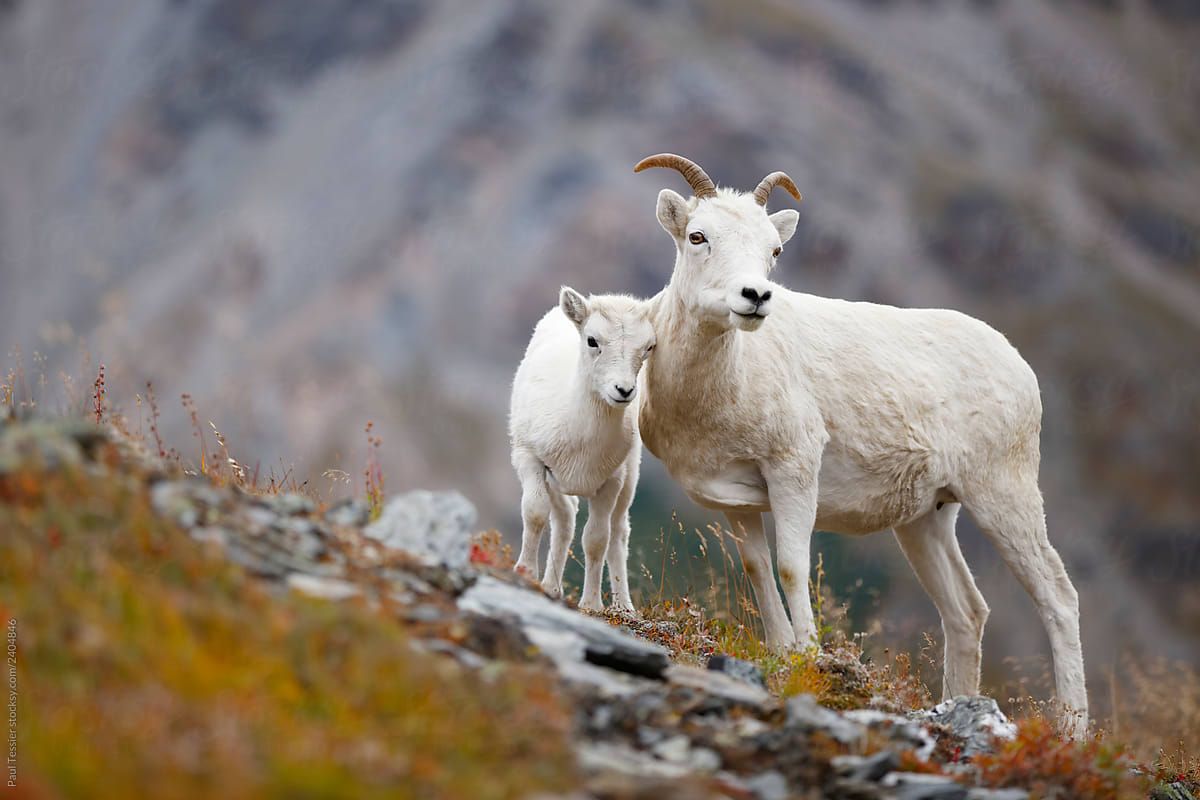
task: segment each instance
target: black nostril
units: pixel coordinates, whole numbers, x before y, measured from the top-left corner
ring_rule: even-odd
[[[758,292],[751,288],[745,286],[740,293],[742,297],[756,304],[763,302]]]
[[[619,395],[623,398],[628,398],[633,393],[634,389],[630,388],[627,389],[619,385],[616,385],[615,388]]]
[[[772,296],[772,292],[769,290],[762,293],[760,297],[760,303],[765,303],[769,301]]]

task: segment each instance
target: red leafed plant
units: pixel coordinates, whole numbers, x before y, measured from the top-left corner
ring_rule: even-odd
[[[996,753],[977,756],[973,762],[979,772],[980,784],[989,787],[1015,787],[1027,789],[1033,798],[1056,798],[1060,800],[1118,800],[1131,797],[1145,797],[1148,788],[1146,779],[1132,772],[1133,762],[1122,746],[1110,744],[1098,736],[1077,741],[1060,738],[1052,723],[1043,717],[1031,717],[1018,722],[1018,736],[1002,745]]]

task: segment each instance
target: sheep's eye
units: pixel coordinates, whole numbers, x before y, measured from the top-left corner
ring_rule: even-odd
[[[773,252],[773,257],[777,259],[780,255],[782,251],[782,247],[776,247]]]
[[[696,231],[689,234],[689,240],[692,244],[697,245],[704,244],[707,240],[703,232]]]
[[[647,354],[654,350],[656,346],[655,344],[652,344],[647,347],[646,352]]]
[[[587,345],[591,348],[598,348],[598,343],[594,337],[587,337]]]

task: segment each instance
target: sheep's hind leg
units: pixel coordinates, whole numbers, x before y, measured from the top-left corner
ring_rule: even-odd
[[[531,455],[521,453],[513,457],[522,487],[521,509],[523,525],[521,550],[515,568],[517,572],[536,578],[538,573],[540,548],[545,529],[549,522],[552,508],[545,477],[545,468],[540,461]]]
[[[621,487],[621,480],[614,475],[589,499],[588,517],[582,536],[585,570],[584,584],[580,604],[581,609],[594,612],[603,611],[601,588],[605,555],[610,546],[612,516]]]
[[[941,619],[944,641],[943,699],[961,695],[978,694],[980,677],[981,643],[989,608],[977,587],[959,546],[955,532],[956,519],[961,506],[956,503],[946,505],[940,510],[933,510],[909,524],[896,527],[895,534],[902,551],[937,609]]]
[[[790,612],[797,646],[807,647],[819,644],[810,595],[809,579],[811,568],[810,548],[817,507],[816,472],[795,464],[786,464],[779,466],[764,465],[763,474],[767,482],[770,501],[776,524],[777,560],[780,579]]]
[[[606,559],[608,567],[612,608],[621,613],[631,614],[635,612],[630,593],[627,568],[629,550],[630,526],[629,512],[639,478],[640,466],[640,451],[627,462],[624,478],[611,516],[611,531]]]
[[[568,552],[574,536],[576,515],[578,510],[578,498],[566,495],[550,487],[547,491],[551,501],[551,542],[546,567],[542,581],[542,589],[554,598],[562,597],[563,592],[563,578]]]
[[[1009,485],[983,487],[980,491],[964,493],[963,502],[1035,603],[1049,638],[1053,657],[1057,699],[1067,710],[1062,726],[1074,736],[1086,734],[1088,703],[1079,628],[1079,605],[1077,592],[1070,579],[1060,556],[1048,540],[1041,494],[1035,482],[1013,480]]]
[[[785,651],[794,645],[795,638],[774,579],[774,572],[769,545],[764,530],[762,514],[757,512],[725,512],[736,541],[744,570],[753,588],[760,616],[763,623],[767,646],[776,651]]]

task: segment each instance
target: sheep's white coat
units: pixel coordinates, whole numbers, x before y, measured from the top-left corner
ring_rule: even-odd
[[[1034,600],[1052,644],[1058,700],[1074,712],[1073,730],[1085,728],[1087,709],[1076,592],[1047,536],[1038,481],[1041,404],[1036,376],[1006,338],[982,322],[953,311],[908,309],[823,298],[786,290],[766,278],[782,245],[795,232],[796,211],[768,214],[749,196],[722,189],[715,198],[689,201],[664,189],[657,204],[659,221],[676,242],[677,259],[670,283],[652,302],[658,349],[645,374],[640,426],[643,441],[698,504],[723,511],[742,540],[738,546],[758,600],[768,642],[777,649],[812,642],[816,633],[809,597],[810,541],[813,528],[856,535],[890,528],[941,616],[945,638],[944,697],[978,693],[982,634],[988,610],[955,539],[955,519],[964,504]],[[790,627],[772,575],[771,558],[760,513],[766,510],[775,512],[779,574],[793,619]]]
[[[514,379],[509,426],[513,465],[522,485],[523,542],[516,569],[536,576],[540,543],[547,524],[551,530],[551,546],[541,586],[553,596],[560,596],[567,553],[574,532],[579,496],[589,499],[589,514],[582,538],[585,561],[585,581],[580,604],[585,610],[602,611],[601,582],[603,564],[607,561],[614,609],[633,611],[626,572],[630,529],[628,514],[640,471],[641,444],[638,432],[638,373],[655,340],[645,301],[620,295],[581,296],[564,287],[559,305],[539,321]]]

